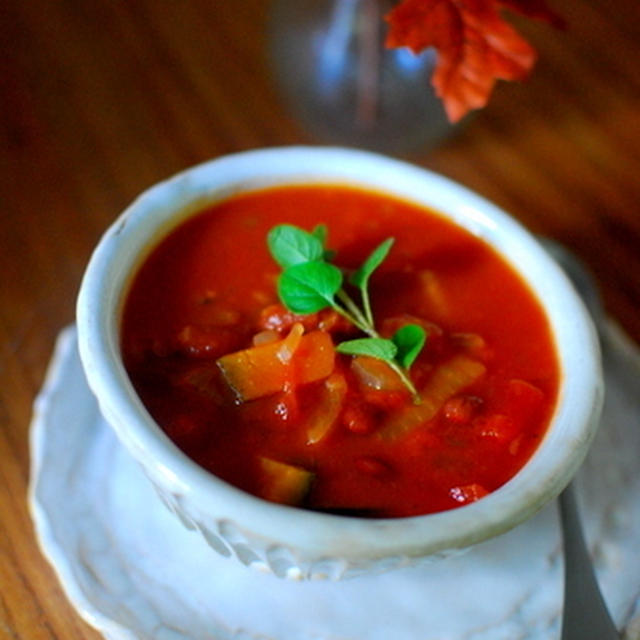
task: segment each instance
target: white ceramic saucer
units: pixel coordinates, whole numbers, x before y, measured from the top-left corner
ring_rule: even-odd
[[[290,582],[246,568],[233,559],[216,556],[197,533],[190,533],[166,510],[135,463],[127,455],[102,419],[85,381],[77,353],[75,330],[70,328],[61,333],[44,387],[36,401],[32,432],[32,470],[30,504],[38,540],[73,605],[84,618],[110,640],[269,640],[554,640],[558,637],[562,592],[562,559],[555,503],[509,533],[475,547],[462,555],[419,567],[337,582]],[[618,627],[627,626],[627,638],[640,639],[640,354],[615,326],[608,324],[603,341],[607,394],[602,427],[576,482],[585,524],[603,591]]]

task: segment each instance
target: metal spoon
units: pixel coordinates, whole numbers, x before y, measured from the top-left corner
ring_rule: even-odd
[[[574,486],[571,482],[559,496],[559,507],[562,532],[565,567],[564,605],[561,640],[619,640],[620,636],[617,631],[604,601],[598,585],[589,553],[584,540]],[[579,260],[563,247],[552,241],[541,237],[542,244],[565,271],[582,297],[598,329],[602,326],[603,313],[598,291],[591,276]]]

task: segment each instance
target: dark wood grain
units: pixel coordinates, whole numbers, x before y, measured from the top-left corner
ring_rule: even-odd
[[[29,470],[28,431],[32,408],[58,331],[73,320],[75,296],[86,261],[101,232],[141,190],[181,169],[214,156],[251,147],[315,142],[285,111],[269,73],[264,44],[270,3],[259,0],[220,2],[213,0],[157,1],[6,0],[0,4],[0,638],[24,640],[98,638],[72,610],[36,545],[26,504]],[[537,232],[549,235],[573,249],[596,274],[608,311],[636,341],[640,339],[640,4],[636,0],[597,0],[554,2],[570,24],[566,33],[520,19],[517,24],[541,52],[533,77],[523,84],[500,85],[489,106],[436,150],[411,155],[410,160],[450,176],[495,201]]]

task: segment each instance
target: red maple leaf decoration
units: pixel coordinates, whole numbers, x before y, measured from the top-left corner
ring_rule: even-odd
[[[486,106],[497,79],[513,81],[526,78],[536,61],[536,51],[518,32],[501,17],[500,10],[505,8],[529,17],[545,21],[560,27],[564,24],[561,18],[551,11],[542,0],[403,0],[385,17],[390,26],[386,42],[386,47],[408,47],[417,54],[429,47],[435,47],[438,56],[432,80],[437,95],[441,98],[450,122],[456,122],[471,110]]]

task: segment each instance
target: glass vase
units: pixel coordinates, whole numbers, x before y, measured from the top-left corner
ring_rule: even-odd
[[[386,49],[384,43],[387,26],[384,16],[394,4],[391,0],[273,0],[269,37],[269,50],[274,76],[285,101],[293,114],[319,142],[366,148],[383,152],[401,154],[434,146],[452,131],[441,104],[429,83],[435,62],[435,52],[431,49],[418,56],[407,49]]]

